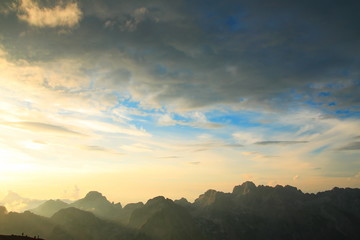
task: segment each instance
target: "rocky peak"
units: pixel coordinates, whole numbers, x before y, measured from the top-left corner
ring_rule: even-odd
[[[215,190],[210,189],[203,194],[199,196],[200,197],[196,199],[195,202],[196,205],[204,206],[208,206],[213,204],[216,200],[221,192],[219,192]]]
[[[254,190],[255,188],[256,190],[256,186],[253,182],[249,181],[244,182],[242,185],[235,186],[232,193],[235,195],[245,195]]]
[[[183,198],[176,200],[173,202],[179,205],[185,207],[190,207],[191,205],[191,204],[186,198]]]
[[[84,199],[91,200],[107,200],[105,196],[103,196],[100,192],[94,191],[90,191],[85,197]]]
[[[162,196],[157,196],[159,197],[156,197],[147,201],[146,206],[165,205],[167,205],[173,203],[172,200],[166,198]]]
[[[126,207],[122,208],[125,210],[133,210],[144,206],[145,205],[141,202],[137,202],[139,203],[130,203],[124,206]]]

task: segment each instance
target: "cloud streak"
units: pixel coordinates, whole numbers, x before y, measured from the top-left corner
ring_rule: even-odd
[[[260,141],[262,142],[257,142],[254,144],[259,145],[288,145],[299,144],[308,143],[308,141]]]
[[[84,145],[86,146],[81,146],[80,148],[86,151],[102,153],[108,153],[113,154],[122,155],[123,153],[118,152],[113,149],[106,148],[101,146],[93,145]]]
[[[343,151],[353,151],[360,150],[360,142],[354,142],[350,143],[338,149],[338,150]]]
[[[42,132],[46,132],[62,134],[80,136],[85,136],[84,134],[71,130],[65,127],[46,123],[38,122],[37,122],[17,121],[19,122],[0,122],[1,125],[6,126],[22,129],[35,132],[39,131]]]

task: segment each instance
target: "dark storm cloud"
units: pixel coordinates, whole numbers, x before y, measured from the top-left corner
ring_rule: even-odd
[[[84,71],[108,71],[105,75],[97,79],[97,85],[108,84],[114,88],[126,89],[135,99],[188,109],[193,109],[222,104],[237,104],[244,107],[262,106],[283,107],[296,102],[316,101],[333,106],[337,109],[359,105],[359,84],[360,18],[358,1],[287,1],[283,0],[267,1],[135,1],[97,1],[80,1],[79,5],[84,15],[78,27],[69,33],[60,35],[57,30],[29,30],[11,14],[2,15],[0,23],[1,31],[2,43],[15,57],[41,61],[62,57],[81,57],[84,63]],[[319,97],[317,93],[326,91],[332,94],[327,97]],[[20,33],[27,34],[22,38],[18,37]]]

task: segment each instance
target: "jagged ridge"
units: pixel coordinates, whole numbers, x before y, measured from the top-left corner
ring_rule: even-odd
[[[292,186],[257,186],[251,182],[247,182],[235,187],[231,193],[226,193],[214,190],[209,190],[202,194],[192,203],[183,198],[175,201],[160,196],[149,200],[146,204],[141,203],[129,204],[122,208],[120,203],[116,204],[110,202],[99,192],[90,192],[84,198],[77,201],[56,212],[51,218],[40,217],[29,212],[21,213],[7,213],[6,208],[0,208],[0,233],[9,234],[16,234],[26,226],[27,231],[31,232],[30,236],[38,233],[48,240],[89,239],[160,240],[172,240],[188,239],[198,240],[275,239],[357,239],[360,233],[360,189],[335,189],[315,194],[307,194]],[[46,205],[55,205],[66,206],[58,201],[51,201]]]

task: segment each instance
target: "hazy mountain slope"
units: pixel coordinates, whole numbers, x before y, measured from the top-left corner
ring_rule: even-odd
[[[129,240],[134,239],[138,236],[137,231],[131,230],[114,223],[103,220],[97,217],[93,214],[89,212],[85,211],[72,207],[70,207],[59,211],[51,217],[52,221],[60,226],[64,229],[77,240],[117,240],[115,239]]]
[[[91,191],[82,199],[78,200],[68,206],[73,207],[74,207],[82,210],[91,212],[95,214],[96,216],[107,219],[114,220],[116,220],[120,217],[118,217],[121,213],[122,207],[120,203],[115,204],[108,201],[107,198],[100,193],[95,191]]]
[[[139,229],[140,231],[154,239],[169,240],[179,240],[183,239],[192,240],[198,240],[205,239],[202,235],[200,229],[198,229],[193,218],[186,209],[176,204],[172,200],[162,197],[157,197],[150,200],[142,207],[135,210],[131,216],[129,222],[129,226]]]
[[[66,203],[58,199],[59,200],[49,200],[45,202],[36,208],[29,210],[31,212],[41,216],[50,217],[55,213],[61,209],[68,207],[69,204]]]
[[[10,234],[18,235],[39,236],[45,239],[49,240],[68,239],[72,239],[69,235],[56,225],[54,224],[47,218],[39,216],[27,211],[23,213],[16,213],[12,212],[8,213],[0,211],[0,234],[12,235]],[[61,238],[58,237],[61,236]]]
[[[70,205],[52,201],[47,202],[49,209],[53,211],[54,207],[75,206],[59,210],[51,218],[41,217],[30,212],[20,213],[8,213],[4,207],[0,207],[0,234],[10,235],[23,233],[29,236],[40,236],[47,240],[111,240],[115,239],[128,240],[222,240],[270,240],[274,239],[281,240],[294,239],[298,240],[335,239],[357,240],[360,235],[360,189],[345,189],[335,188],[331,190],[314,194],[306,194],[294,187],[288,186],[257,186],[251,182],[246,182],[241,185],[235,187],[231,193],[226,193],[213,190],[208,190],[192,203],[182,199],[174,201],[160,197],[150,199],[145,205],[141,203],[129,204],[122,208],[120,204],[113,204],[98,192],[91,192],[84,198]],[[127,227],[119,222],[128,223]]]
[[[125,225],[127,225],[132,214],[135,210],[144,206],[145,205],[141,202],[137,202],[139,203],[133,203],[127,204],[121,211],[121,215],[120,213],[117,217],[117,221]]]
[[[253,183],[247,182],[242,185],[236,186],[231,194],[219,192],[212,190],[208,191],[200,196],[194,203],[195,209],[191,212],[196,218],[201,228],[209,239],[225,239],[229,240],[236,239],[357,239],[360,234],[360,230],[356,227],[360,222],[359,208],[358,204],[360,200],[360,190],[346,189],[340,190],[333,190],[326,193],[312,194],[305,194],[293,187],[289,186],[284,187],[280,186],[273,187],[261,186],[256,187]]]

